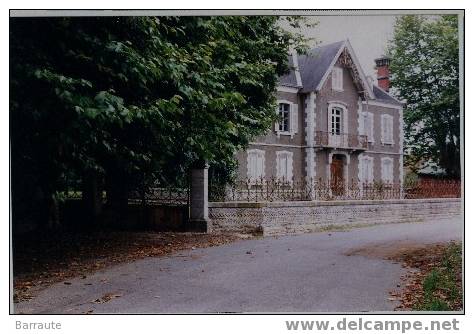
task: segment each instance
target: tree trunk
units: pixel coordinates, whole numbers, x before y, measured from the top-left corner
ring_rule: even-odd
[[[85,224],[91,227],[96,226],[99,224],[102,211],[102,187],[99,186],[99,177],[96,171],[89,171],[85,173],[83,180],[82,198],[85,217]]]
[[[126,173],[116,170],[107,173],[107,222],[114,226],[122,225],[120,224],[123,223],[127,213],[128,207],[128,191],[129,193],[127,178]]]

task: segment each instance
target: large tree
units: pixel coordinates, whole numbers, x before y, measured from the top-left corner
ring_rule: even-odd
[[[40,221],[47,222],[52,199],[66,177],[92,181],[94,191],[102,191],[99,180],[104,180],[109,201],[123,207],[126,203],[128,190],[145,186],[157,180],[163,183],[174,182],[183,177],[190,165],[203,160],[224,170],[231,170],[234,152],[246,146],[251,138],[266,131],[274,118],[274,93],[278,76],[285,72],[289,45],[301,46],[304,39],[301,34],[290,33],[280,27],[278,16],[228,16],[218,17],[15,18],[10,20],[10,93],[13,210],[15,218],[38,208]],[[288,18],[293,26],[298,26],[301,20],[297,18]]]
[[[394,36],[389,45],[388,49],[391,60],[392,85],[394,93],[407,103],[404,116],[405,125],[407,162],[411,167],[418,166],[431,162],[442,168],[449,177],[460,177],[460,110],[459,87],[459,41],[457,16],[451,15],[435,16],[404,15],[396,19]]]

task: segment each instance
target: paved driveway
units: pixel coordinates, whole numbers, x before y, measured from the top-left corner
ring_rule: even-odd
[[[352,250],[362,247],[376,248],[399,243],[428,243],[462,239],[462,220],[458,218],[427,223],[395,224],[354,229],[344,232],[329,232],[238,241],[224,246],[188,251],[167,257],[146,259],[118,266],[99,272],[84,279],[79,278],[70,280],[70,285],[58,283],[43,291],[34,299],[15,305],[15,312],[30,313],[133,313],[206,312],[307,312],[392,311],[396,304],[388,300],[388,292],[396,288],[401,275],[406,271],[400,265],[375,256],[345,255]]]

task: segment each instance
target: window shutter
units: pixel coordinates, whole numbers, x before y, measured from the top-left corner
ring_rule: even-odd
[[[327,111],[327,132],[330,133],[331,131],[331,120],[332,112],[331,108],[328,108]]]
[[[386,167],[387,165],[385,160],[383,160],[382,163],[382,168],[381,173],[382,181],[385,182],[387,177]]]
[[[287,160],[286,154],[282,154],[280,160],[281,174],[280,174],[282,178],[286,181],[287,174],[287,170],[286,166]]]
[[[278,132],[279,130],[279,122],[277,119],[274,124],[274,128],[275,132]],[[279,107],[280,109],[280,105],[279,103],[276,109],[276,113],[278,117],[280,114]]]
[[[374,116],[372,113],[368,113],[368,129],[367,133],[368,141],[373,142],[373,134],[374,120]]]
[[[343,72],[341,68],[340,70],[338,67],[337,71],[337,75],[338,79],[337,83],[338,85],[337,84],[338,89],[341,89],[342,91],[343,85],[343,81],[342,83],[343,78],[342,76]]]
[[[280,156],[277,152],[276,163],[276,174],[277,178],[280,178],[281,176],[281,167]]]
[[[385,132],[386,128],[385,123],[386,123],[385,119],[385,115],[382,115],[381,120],[381,142],[384,143],[386,142],[386,134]]]
[[[332,89],[338,90],[342,90],[343,88],[343,69],[339,67],[334,67],[331,73]]]
[[[390,183],[393,182],[393,165],[391,161],[388,167],[388,179]]]
[[[287,158],[287,177],[288,181],[292,181],[293,177],[293,159],[292,155],[288,155]]]
[[[369,128],[369,118],[368,113],[364,113],[363,116],[363,134],[367,136],[368,138],[369,132],[368,134]]]
[[[264,169],[263,162],[263,156],[260,154],[258,154],[257,163],[257,177],[259,178],[263,176],[263,167]]]
[[[251,164],[251,171],[252,179],[255,179],[257,176],[257,156],[254,152],[252,155]]]
[[[298,104],[292,104],[291,107],[291,119],[290,123],[292,135],[298,132]]]
[[[393,143],[393,117],[390,116],[387,123],[388,131],[388,140],[391,142],[389,143]]]
[[[247,162],[247,177],[251,179],[253,179],[255,174],[255,154],[252,152],[248,152]]]
[[[370,160],[369,160],[366,158],[364,162],[365,171],[364,180],[366,183],[370,182]]]
[[[373,161],[371,158],[369,161],[369,178],[368,182],[371,183],[373,182]]]

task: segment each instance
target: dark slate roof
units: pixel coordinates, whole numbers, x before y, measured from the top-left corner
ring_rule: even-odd
[[[344,41],[338,42],[318,47],[311,50],[305,55],[299,55],[298,58],[299,67],[303,86],[302,92],[307,92],[314,91],[319,84],[334,58],[344,42]]]
[[[279,78],[279,85],[297,88],[301,88],[300,92],[305,93],[315,91],[341,47],[346,41],[340,41],[334,43],[318,47],[311,50],[306,55],[298,55],[298,64],[293,64],[293,58],[290,54],[288,61],[290,69],[289,73]],[[404,105],[384,91],[375,85],[373,87],[373,92],[376,100],[380,102],[397,105]],[[298,66],[301,77],[302,87],[298,86],[295,71],[295,66]]]
[[[373,85],[373,90],[376,100],[381,102],[386,103],[398,105],[403,105],[403,104],[394,98],[382,89],[377,86]]]
[[[283,86],[285,86],[299,88],[297,82],[296,76],[294,68],[295,68],[295,64],[293,64],[293,60],[291,54],[288,58],[288,61],[290,69],[289,73],[279,78],[279,84]]]

